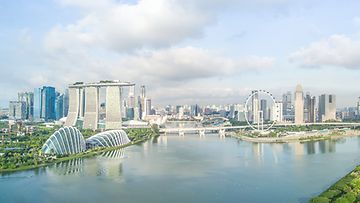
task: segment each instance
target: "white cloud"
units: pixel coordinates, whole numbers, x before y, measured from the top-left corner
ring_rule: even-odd
[[[129,56],[124,58],[120,61],[120,66],[135,71],[134,76],[139,75],[145,75],[151,80],[171,81],[175,82],[192,80],[202,78],[206,78],[228,76],[235,76],[244,73],[244,72],[258,70],[272,67],[276,59],[269,57],[248,56],[237,58],[230,58],[206,49],[191,47],[184,47],[182,48],[171,48],[164,50],[143,53],[138,55]]]
[[[295,52],[290,55],[290,61],[301,63],[300,64],[305,67],[311,67],[315,68],[319,67],[328,66],[339,67],[351,69],[360,69],[360,40],[352,39],[346,36],[342,35],[333,35],[328,38],[312,43],[306,47],[304,47]]]
[[[169,46],[180,42],[188,38],[194,38],[202,36],[204,27],[214,22],[215,17],[211,11],[205,10],[195,4],[185,4],[180,1],[156,0],[141,0],[135,4],[118,3],[111,1],[87,1],[79,0],[73,1],[63,0],[64,5],[74,5],[86,10],[86,15],[75,23],[67,25],[59,25],[53,28],[46,37],[45,45],[48,50],[62,50],[70,47],[79,46],[100,46],[104,48],[115,50],[119,52],[126,52],[144,48],[149,48]]]

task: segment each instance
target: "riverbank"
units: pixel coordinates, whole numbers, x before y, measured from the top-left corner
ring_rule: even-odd
[[[93,151],[87,151],[69,156],[60,158],[57,158],[50,162],[46,163],[39,164],[37,165],[21,166],[17,168],[5,169],[0,169],[0,173],[14,172],[18,171],[29,170],[47,166],[57,163],[74,159],[79,158],[81,158],[95,156],[101,153],[118,149],[124,148],[132,145],[139,144],[157,136],[147,136],[147,137],[137,140],[131,142],[127,144],[120,146],[105,148],[99,148]]]
[[[278,143],[299,142],[316,141],[320,140],[333,139],[337,139],[345,137],[356,136],[360,136],[360,130],[328,130],[330,131],[322,132],[324,131],[316,132],[306,132],[293,133],[285,136],[279,137],[251,137],[245,134],[231,133],[230,136],[244,141],[260,143]]]
[[[357,166],[356,168],[325,191],[318,196],[311,199],[309,203],[317,203],[338,202],[345,202],[347,203],[360,202],[360,166]]]

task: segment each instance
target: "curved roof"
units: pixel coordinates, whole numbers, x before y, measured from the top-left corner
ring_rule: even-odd
[[[91,138],[86,139],[86,143],[89,143],[96,146],[101,147],[111,147],[124,145],[130,142],[130,141],[125,131],[123,130],[109,130],[111,131],[107,131],[99,133],[90,137]]]
[[[52,134],[44,144],[42,148],[42,152],[46,154],[74,154],[79,153],[83,151],[85,151],[86,147],[85,145],[85,141],[81,133],[77,128],[73,127],[63,127],[58,130]]]

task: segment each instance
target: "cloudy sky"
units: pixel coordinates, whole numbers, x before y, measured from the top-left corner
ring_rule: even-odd
[[[337,95],[338,107],[354,106],[360,93],[360,1],[315,0],[156,0],[16,0],[12,1],[0,1],[0,65],[1,71],[0,90],[0,106],[7,107],[8,100],[16,98],[17,91],[30,91],[35,87],[46,85],[54,86],[60,90],[66,89],[66,85],[78,81],[89,82],[110,79],[118,79],[146,85],[148,94],[153,100],[154,105],[201,103],[243,103],[251,89],[265,89],[271,91],[278,99],[283,92],[295,90],[296,84],[301,83],[305,90],[316,96],[322,93],[333,93]]]

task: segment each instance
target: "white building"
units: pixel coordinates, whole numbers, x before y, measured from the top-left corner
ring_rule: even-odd
[[[277,122],[283,122],[283,103],[279,101],[276,101],[273,105],[272,113],[272,117],[271,120]]]
[[[304,123],[304,99],[303,90],[301,85],[297,85],[296,87],[295,94],[295,124],[299,124]]]

